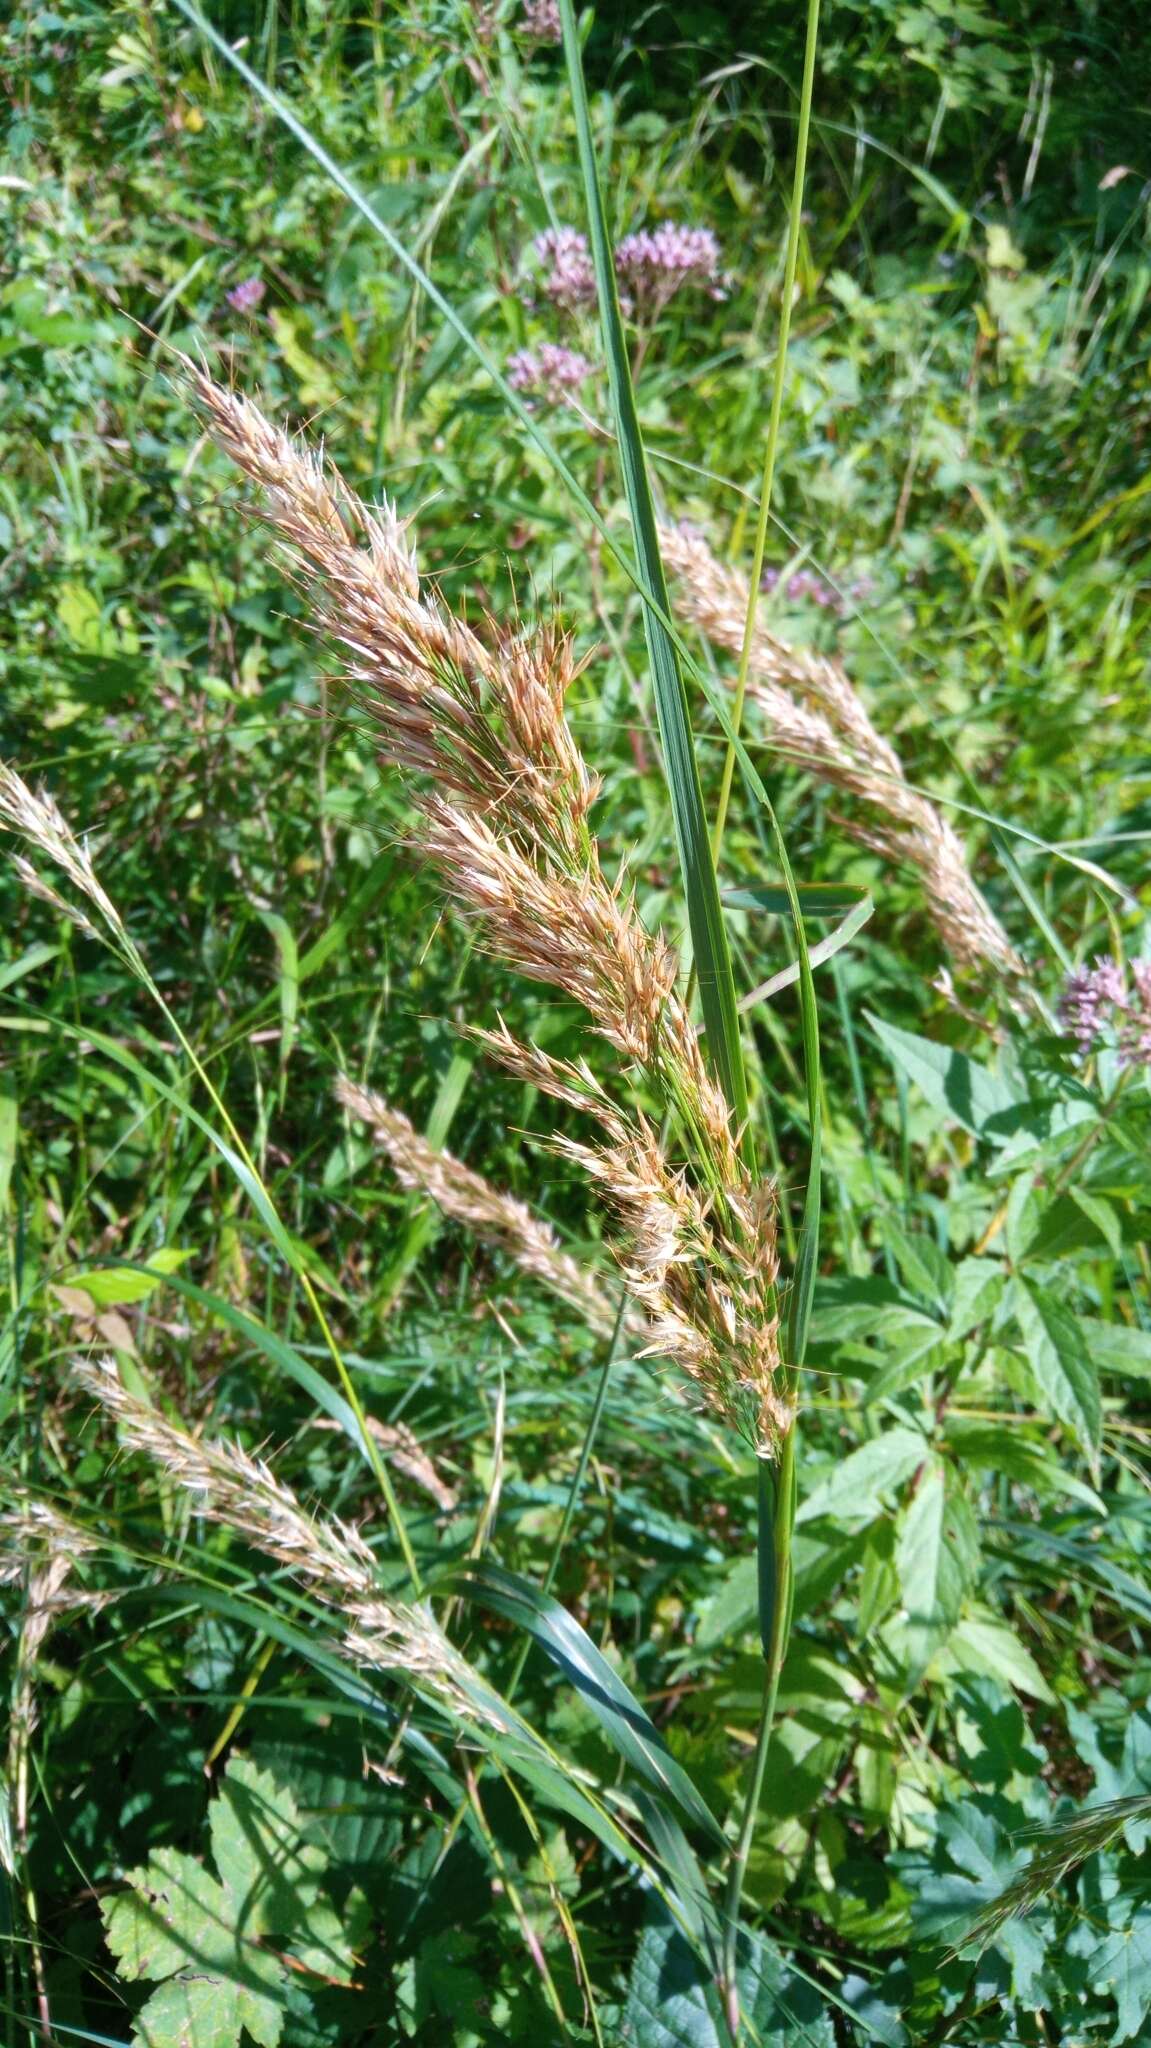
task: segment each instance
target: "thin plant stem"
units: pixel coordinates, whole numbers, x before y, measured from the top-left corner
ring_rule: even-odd
[[[807,28],[792,195],[786,252],[780,323],[769,424],[765,449],[747,610],[731,722],[712,837],[713,857],[718,867],[733,782],[736,759],[735,737],[741,729],[755,630],[759,586],[762,575],[781,420],[791,316],[796,275],[812,105],[820,0],[808,0]]]
[[[590,1416],[586,1427],[577,1465],[570,1484],[560,1526],[542,1588],[545,1593],[550,1593],[583,1487],[590,1458],[602,1419],[612,1368],[615,1362],[629,1298],[625,1291],[620,1298],[613,1327],[607,1345]]]
[[[770,1580],[770,1632],[764,1646],[764,1670],[760,1717],[754,1754],[741,1823],[730,1864],[723,1920],[723,1986],[726,2016],[734,2044],[739,2042],[738,1944],[742,1890],[753,1842],[771,1742],[780,1678],[788,1648],[792,1609],[793,1581],[792,1544],[795,1514],[795,1430],[793,1424],[784,1441],[774,1473],[774,1513],[771,1532],[772,1552]],[[762,1488],[767,1474],[761,1470],[760,1483]],[[761,1522],[760,1545],[766,1534]],[[761,1570],[761,1584],[767,1575]]]
[[[586,1425],[576,1468],[570,1483],[560,1524],[542,1585],[543,1594],[550,1594],[579,1500],[602,1417],[611,1374],[628,1304],[628,1296],[623,1292],[620,1299],[613,1328],[607,1344],[590,1416]],[[504,1695],[509,1702],[513,1700],[531,1647],[531,1636],[524,1635]]]
[[[422,1594],[422,1582],[412,1546],[387,1467],[367,1426],[367,1419],[350,1374],[322,1306],[316,1289],[303,1264],[293,1265],[326,1348],[333,1361],[346,1398],[358,1424],[360,1436],[382,1494],[416,1597]],[[141,953],[121,925],[110,943],[154,1001],[207,1094],[233,1148],[235,1159],[245,1171],[274,1215],[271,1198],[256,1163],[200,1057],[154,979]]]
[[[616,1360],[619,1341],[629,1302],[625,1291],[620,1298],[612,1331],[606,1345],[591,1412],[584,1433],[576,1468],[570,1484],[560,1524],[542,1584],[543,1594],[550,1594],[579,1500],[591,1455],[602,1419],[612,1368]],[[532,1638],[525,1633],[502,1696],[509,1704],[513,1701],[530,1651]],[[442,1865],[468,1810],[468,1801],[463,1800],[448,1825],[436,1866],[437,1871]]]

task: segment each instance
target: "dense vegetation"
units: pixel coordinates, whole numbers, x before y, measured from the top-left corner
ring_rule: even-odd
[[[842,0],[822,21],[761,618],[782,645],[832,656],[904,768],[864,777],[784,738],[753,687],[718,869],[739,997],[783,979],[743,1014],[752,1133],[777,1186],[785,1332],[813,1144],[811,1026],[769,798],[804,907],[819,1028],[823,1219],[799,1397],[793,1627],[743,1893],[738,2016],[714,1982],[725,1853],[738,1829],[761,1698],[754,1452],[615,1316],[615,1228],[570,1149],[589,1121],[492,1059],[471,1033],[496,1026],[615,1087],[619,1064],[572,997],[512,970],[409,845],[414,803],[308,622],[308,596],[191,402],[178,350],[322,443],[354,491],[409,518],[421,571],[490,645],[499,620],[559,621],[579,656],[566,715],[600,787],[591,818],[608,878],[624,863],[644,924],[686,949],[688,917],[594,289],[556,230],[587,228],[570,78],[547,6],[210,6],[211,24],[307,128],[312,152],[177,6],[24,3],[0,27],[6,123],[0,275],[0,755],[86,842],[114,923],[30,833],[39,884],[6,861],[0,876],[0,1177],[9,1727],[4,1815],[6,2039],[170,2044],[555,2041],[963,2044],[1138,2041],[1151,2013],[1150,1512],[1151,929],[1147,912],[1148,85],[1151,32],[1142,10],[1084,0]],[[747,9],[604,7],[580,26],[612,240],[671,226],[698,237],[620,252],[625,330],[654,493],[670,546],[748,572],[779,333],[806,11],[761,0]],[[361,1083],[542,1221],[595,1281],[584,1313],[499,1240],[403,1187],[353,1100]],[[716,816],[739,643],[710,626],[683,570],[671,577],[706,817]],[[351,1534],[340,1607],[257,1464],[211,1465],[232,1444]],[[408,1603],[412,1561],[430,1601],[379,1663],[339,1645],[370,1599]],[[666,1105],[641,1071],[628,1084],[654,1130]],[[466,337],[510,380],[518,416]]]

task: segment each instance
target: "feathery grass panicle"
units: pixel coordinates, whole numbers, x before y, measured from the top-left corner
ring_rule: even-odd
[[[607,882],[588,821],[597,788],[564,717],[564,698],[575,671],[569,642],[552,630],[502,629],[490,619],[484,641],[424,591],[394,512],[367,509],[319,457],[267,422],[257,407],[188,364],[194,400],[219,445],[264,492],[264,509],[302,583],[318,626],[340,651],[344,684],[386,757],[405,774],[419,822],[414,836],[463,912],[481,919],[489,944],[516,969],[577,999],[623,1062],[640,1065],[677,1119],[689,1153],[686,1168],[672,1170],[642,1116],[621,1109],[583,1067],[555,1062],[501,1030],[477,1035],[509,1066],[599,1122],[604,1143],[571,1148],[628,1232],[620,1260],[662,1336],[658,1349],[681,1365],[707,1401],[765,1455],[773,1455],[790,1419],[779,1370],[774,1185],[755,1183],[741,1162],[727,1104],[705,1066],[701,1043],[676,986],[677,963],[662,939],[645,930],[627,885]]]
[[[135,953],[120,915],[98,879],[87,844],[77,838],[48,791],[34,792],[14,769],[0,761],[0,826],[21,838],[28,845],[59,867],[77,892],[96,909],[116,944],[131,956]],[[29,892],[50,905],[88,935],[98,936],[97,930],[81,905],[64,898],[25,855],[15,854],[12,862]]]
[[[818,653],[788,645],[758,623],[753,640],[747,695],[767,721],[769,744],[869,806],[882,820],[868,825],[847,821],[854,836],[886,858],[909,862],[922,877],[931,914],[947,952],[962,968],[1019,978],[1025,966],[970,875],[960,839],[929,799],[908,785],[898,754],[875,728],[860,697],[839,664]],[[735,654],[741,652],[749,599],[748,582],[741,572],[720,563],[702,537],[681,527],[661,527],[661,543],[669,570],[680,580],[685,612],[715,645]]]
[[[622,1259],[629,1293],[649,1315],[651,1327],[642,1355],[672,1360],[703,1395],[705,1405],[725,1417],[762,1457],[774,1457],[794,1418],[782,1373],[778,1313],[777,1190],[771,1181],[727,1189],[722,1202],[702,1198],[683,1171],[671,1167],[653,1129],[639,1116],[617,1126],[608,1143],[599,1147],[559,1138],[555,1147],[583,1167],[627,1232],[629,1249]]]
[[[123,1442],[161,1467],[166,1476],[195,1496],[196,1509],[288,1568],[299,1585],[334,1614],[343,1653],[380,1672],[401,1674],[421,1684],[455,1714],[476,1718],[475,1690],[465,1685],[466,1665],[427,1610],[383,1597],[372,1552],[357,1531],[332,1517],[313,1517],[266,1463],[226,1440],[206,1442],[171,1422],[124,1388],[112,1360],[81,1359],[73,1362],[73,1377],[117,1423]]]
[[[369,1126],[405,1190],[429,1197],[445,1215],[462,1224],[486,1244],[511,1256],[518,1268],[577,1311],[597,1333],[610,1337],[616,1322],[616,1307],[595,1276],[564,1251],[555,1233],[522,1202],[501,1191],[446,1151],[438,1150],[416,1131],[408,1118],[377,1094],[339,1075],[334,1092],[342,1106]]]

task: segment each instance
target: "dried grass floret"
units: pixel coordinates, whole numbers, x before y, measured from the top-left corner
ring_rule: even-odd
[[[61,869],[78,894],[95,908],[111,936],[121,946],[129,949],[130,943],[119,913],[98,879],[87,843],[77,838],[48,791],[34,792],[11,767],[0,761],[0,827],[12,832]],[[29,893],[46,902],[89,936],[100,935],[80,903],[65,899],[26,856],[17,853],[12,861]]]
[[[533,1214],[526,1204],[501,1191],[446,1151],[437,1149],[416,1131],[408,1118],[377,1094],[340,1075],[334,1087],[338,1102],[368,1125],[386,1154],[400,1183],[407,1191],[425,1195],[446,1215],[465,1226],[483,1242],[507,1254],[524,1273],[570,1305],[601,1335],[610,1335],[617,1319],[615,1305],[595,1276],[564,1251],[554,1231]]]
[[[764,718],[770,745],[869,807],[869,822],[848,821],[853,835],[887,859],[906,861],[920,871],[930,912],[946,949],[958,965],[1017,980],[1025,966],[970,875],[960,839],[929,799],[909,785],[897,753],[876,730],[863,703],[840,664],[818,653],[789,645],[759,623],[754,630],[747,694]],[[745,576],[718,561],[705,540],[690,528],[667,526],[660,530],[666,564],[679,580],[685,611],[714,644],[738,656],[742,651],[749,592]]]
[[[76,1360],[73,1376],[115,1421],[125,1443],[151,1460],[195,1498],[197,1509],[288,1569],[298,1584],[332,1614],[339,1632],[339,1647],[360,1665],[415,1680],[458,1716],[476,1718],[476,1689],[468,1684],[468,1667],[425,1607],[389,1600],[381,1594],[374,1556],[357,1530],[331,1516],[310,1516],[292,1490],[274,1475],[267,1463],[226,1440],[206,1441],[170,1421],[125,1389],[111,1360]]]
[[[774,1190],[753,1185],[737,1151],[737,1134],[676,985],[678,963],[661,938],[646,931],[627,882],[608,883],[588,821],[596,789],[563,712],[574,669],[570,642],[557,632],[487,622],[484,639],[422,589],[400,522],[389,509],[369,510],[315,455],[267,422],[256,406],[188,366],[196,400],[219,444],[265,493],[265,509],[303,584],[316,624],[340,650],[345,685],[384,755],[405,774],[418,821],[414,837],[462,911],[480,919],[489,944],[518,971],[577,1000],[625,1065],[637,1065],[672,1112],[689,1156],[673,1172],[643,1118],[620,1108],[582,1064],[558,1062],[500,1030],[477,1035],[512,1069],[599,1123],[601,1143],[573,1148],[629,1234],[620,1256],[626,1272],[644,1275],[640,1300],[662,1333],[662,1344],[716,1409],[770,1456],[789,1420],[778,1356]],[[651,1255],[672,1232],[666,1259]]]

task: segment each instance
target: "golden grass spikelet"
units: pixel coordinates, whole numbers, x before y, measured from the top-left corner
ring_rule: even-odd
[[[436,1149],[416,1131],[408,1118],[377,1094],[340,1075],[335,1084],[336,1098],[347,1110],[368,1125],[387,1156],[402,1187],[430,1198],[444,1214],[464,1225],[483,1242],[511,1256],[519,1269],[571,1306],[601,1335],[611,1335],[616,1319],[614,1304],[594,1276],[564,1251],[553,1230],[534,1215],[527,1205],[502,1192],[446,1151]]]
[[[77,838],[48,791],[34,792],[11,767],[0,761],[0,826],[19,836],[25,843],[59,867],[79,894],[96,909],[116,941],[130,951],[130,942],[119,913],[98,879],[87,845]],[[88,935],[99,936],[82,906],[66,900],[24,855],[15,855],[12,860],[28,892],[48,903]]]
[[[716,1411],[765,1457],[774,1457],[794,1418],[783,1388],[777,1311],[778,1259],[776,1241],[777,1191],[773,1183],[727,1188],[709,1200],[702,1199],[683,1171],[671,1168],[653,1131],[642,1118],[626,1124],[621,1120],[611,1143],[591,1147],[561,1137],[555,1148],[581,1165],[627,1230],[627,1249],[620,1254],[629,1291],[646,1312],[651,1325],[642,1355],[665,1357],[677,1365]]]
[[[582,1065],[554,1061],[501,1030],[476,1035],[504,1064],[598,1121],[605,1141],[601,1148],[575,1148],[632,1237],[624,1268],[643,1275],[641,1301],[665,1333],[669,1353],[753,1443],[773,1450],[787,1418],[770,1382],[778,1363],[773,1198],[748,1184],[725,1100],[705,1065],[701,1044],[677,990],[675,956],[641,924],[630,889],[607,881],[587,819],[596,788],[564,717],[564,696],[574,671],[569,642],[555,631],[505,630],[489,619],[484,640],[423,591],[394,513],[367,509],[321,459],[269,424],[250,401],[221,389],[206,373],[186,365],[196,401],[218,443],[264,492],[266,514],[296,566],[319,627],[342,651],[344,681],[387,757],[405,773],[420,822],[415,837],[464,912],[482,919],[489,944],[520,972],[577,1000],[623,1061],[637,1063],[675,1115],[707,1202],[707,1213],[684,1173],[671,1174],[646,1126],[622,1113]],[[693,1258],[672,1246],[657,1278],[651,1252],[671,1216],[681,1245],[695,1233]]]
[[[726,1112],[673,990],[677,965],[666,946],[642,926],[630,895],[607,884],[586,819],[596,788],[564,716],[564,700],[573,672],[570,643],[555,630],[505,632],[490,621],[491,646],[422,591],[395,513],[367,509],[321,459],[268,422],[254,404],[188,364],[194,397],[219,445],[264,492],[267,515],[300,572],[318,624],[343,655],[343,680],[389,759],[413,778],[412,796],[424,822],[417,841],[438,866],[461,908],[485,919],[494,946],[523,973],[558,986],[586,1005],[596,1026],[622,1055],[657,1070],[667,1061],[690,1112],[714,1130],[726,1129]]]
[[[245,1542],[286,1566],[298,1583],[334,1616],[344,1654],[381,1672],[398,1674],[422,1685],[455,1714],[475,1719],[474,1695],[465,1685],[466,1664],[425,1609],[387,1599],[380,1592],[373,1554],[358,1532],[333,1517],[313,1517],[265,1463],[227,1440],[206,1442],[177,1426],[123,1388],[113,1361],[86,1359],[73,1362],[73,1377],[115,1421],[125,1444],[156,1462],[165,1474],[195,1497],[197,1511],[237,1533]]]
[[[920,872],[931,914],[945,948],[959,966],[1017,979],[1026,968],[970,875],[960,838],[928,798],[908,785],[898,754],[876,730],[861,699],[839,664],[818,653],[789,645],[758,623],[752,645],[747,697],[765,717],[769,744],[870,807],[880,820],[863,825],[847,820],[852,835],[887,858],[906,861]],[[665,526],[659,533],[666,563],[679,580],[686,613],[715,645],[740,656],[750,589],[744,574],[719,562],[703,538],[681,527]]]

